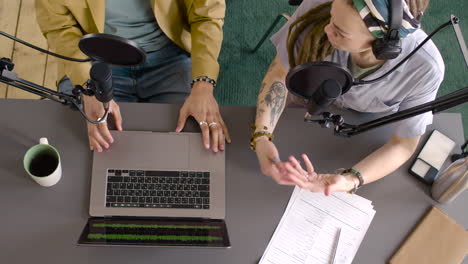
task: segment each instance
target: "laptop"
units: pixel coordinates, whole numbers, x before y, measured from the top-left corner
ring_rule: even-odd
[[[200,133],[169,133],[130,131],[121,132],[111,131],[114,141],[110,149],[102,153],[94,152],[91,180],[89,219],[78,241],[78,245],[119,246],[169,246],[212,247],[231,247],[225,223],[225,155],[223,151],[217,153],[204,149]]]

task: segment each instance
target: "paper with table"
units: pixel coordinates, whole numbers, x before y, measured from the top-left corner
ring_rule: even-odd
[[[335,193],[327,197],[321,193],[314,193],[296,187],[291,197],[285,212],[270,241],[259,263],[260,264],[327,264],[331,263],[333,248],[340,227],[341,235],[335,259],[335,264],[347,264],[351,263],[360,245],[375,214],[372,202],[359,196],[346,193]]]

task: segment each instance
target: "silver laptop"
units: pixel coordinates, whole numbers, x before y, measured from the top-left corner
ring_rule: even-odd
[[[90,216],[133,216],[192,217],[224,219],[225,215],[225,158],[224,151],[215,153],[204,148],[202,142],[202,136],[198,133],[174,133],[140,132],[124,131],[126,132],[111,132],[114,138],[114,142],[109,150],[101,153],[94,152],[90,196]],[[162,203],[145,202],[147,197],[152,197],[156,192],[156,197],[174,198],[170,204],[167,200]],[[189,200],[194,198],[196,204],[197,198],[202,198],[202,205],[196,209],[185,208],[181,205],[190,205]],[[138,202],[121,200],[106,200],[110,196],[119,197],[139,197]],[[113,190],[121,190],[119,195],[107,195],[108,185],[120,185]],[[179,173],[181,175],[165,177],[164,171]],[[198,191],[202,183],[208,183],[208,190]],[[123,178],[116,182],[108,182],[114,176]],[[204,206],[203,198],[209,198],[208,206]],[[209,197],[201,197],[200,194],[209,192]],[[122,190],[127,190],[127,195],[121,196]],[[129,190],[135,190],[134,195],[128,195]],[[181,198],[179,203],[175,203],[175,198]],[[186,198],[187,199],[187,203],[182,203],[182,198]],[[138,195],[137,189],[142,191],[143,195]],[[171,183],[166,182],[173,177]],[[174,204],[174,208],[166,208]],[[185,196],[191,191],[190,197]],[[115,176],[118,170],[120,175]],[[159,176],[148,176],[152,174]],[[129,181],[122,181],[129,178]],[[177,183],[173,181],[177,178]],[[145,197],[144,201],[140,197]],[[159,171],[164,173],[155,173]]]
[[[229,242],[224,222],[225,212],[225,151],[215,153],[204,148],[202,142],[202,137],[200,133],[169,133],[125,131],[126,132],[111,131],[114,141],[110,149],[100,153],[94,151],[91,183],[90,200],[90,215],[99,221],[99,225],[94,221],[94,226],[122,227],[142,226],[146,223],[148,227],[163,226],[172,228],[178,224],[182,225],[185,233],[188,226],[204,225],[204,230],[224,230],[220,236],[224,242],[213,246],[228,247]],[[78,244],[91,244],[88,238],[93,238],[92,225],[81,236],[87,241]],[[167,244],[151,241],[144,245],[164,246]],[[172,240],[171,245],[193,245],[188,241],[177,243]],[[154,218],[159,224],[142,222]],[[105,238],[104,244],[109,244],[109,238]],[[118,226],[114,223],[115,219],[119,219]],[[201,246],[213,244],[211,238],[210,242]],[[207,228],[208,223],[216,226]],[[127,244],[136,245],[133,241]],[[108,228],[104,233],[109,234]],[[196,246],[200,246],[198,239]]]

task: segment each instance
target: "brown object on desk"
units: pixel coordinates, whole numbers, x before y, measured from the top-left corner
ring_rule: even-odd
[[[461,263],[468,252],[468,232],[461,226],[439,209],[433,206],[398,250],[389,261],[390,264],[416,264],[420,263],[429,264],[433,263],[438,264],[442,263],[447,264],[457,264]]]

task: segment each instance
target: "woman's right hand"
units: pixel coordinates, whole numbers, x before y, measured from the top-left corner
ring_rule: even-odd
[[[97,150],[98,152],[102,152],[104,147],[106,150],[114,140],[112,136],[109,131],[107,121],[99,124],[94,124],[87,122],[88,135],[89,141],[90,150]],[[82,97],[84,108],[86,114],[91,120],[95,121],[102,117],[105,111],[104,110],[102,103],[98,101],[95,97],[87,96],[83,95]],[[122,131],[122,119],[119,107],[113,99],[109,103],[109,109],[108,114],[112,114],[114,118],[117,130]]]
[[[263,174],[270,177],[279,184],[286,185],[295,185],[296,183],[288,177],[288,172],[279,158],[279,154],[277,149],[273,142],[269,141],[267,137],[263,136],[256,139],[256,152],[260,167]]]

